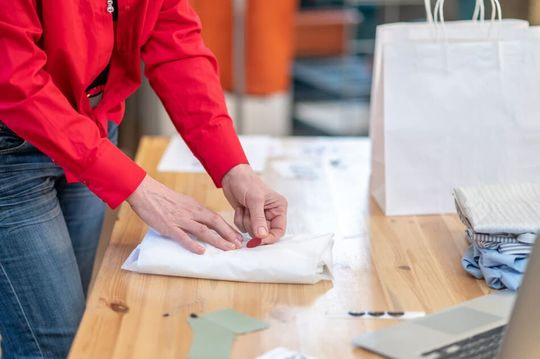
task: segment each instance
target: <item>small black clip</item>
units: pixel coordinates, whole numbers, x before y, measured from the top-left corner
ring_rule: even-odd
[[[383,311],[372,311],[368,312],[368,315],[375,317],[379,317],[384,315],[386,313]]]

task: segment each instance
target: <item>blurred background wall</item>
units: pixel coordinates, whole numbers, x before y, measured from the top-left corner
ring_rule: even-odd
[[[227,105],[239,131],[244,134],[297,135],[368,135],[368,126],[372,60],[376,25],[384,23],[402,21],[425,21],[424,0],[189,0],[201,18],[205,43],[214,51],[220,65],[220,78],[226,94]],[[171,135],[175,132],[166,113],[147,82],[128,100],[125,122],[121,128],[120,144],[127,153],[134,154],[140,135]],[[502,0],[503,17],[528,19],[535,24],[540,23],[540,0]],[[471,18],[475,0],[445,0],[445,18],[451,20]],[[241,8],[240,17],[235,10]],[[488,10],[490,1],[485,1]]]

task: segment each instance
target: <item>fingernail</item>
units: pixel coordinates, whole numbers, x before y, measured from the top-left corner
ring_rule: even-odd
[[[227,246],[229,249],[234,249],[236,248],[235,244],[229,242],[228,241]]]
[[[239,241],[235,241],[236,247],[237,248],[241,248],[242,247],[242,243]]]
[[[262,227],[259,227],[257,230],[257,235],[261,237],[265,237],[267,234],[267,232],[266,228]]]

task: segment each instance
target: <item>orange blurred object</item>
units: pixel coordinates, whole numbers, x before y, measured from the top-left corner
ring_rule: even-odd
[[[246,0],[245,51],[245,88],[247,94],[256,95],[266,95],[287,90],[290,86],[291,80],[291,66],[294,49],[294,39],[295,17],[298,4],[298,0]],[[222,85],[226,91],[234,90],[233,73],[233,21],[232,0],[189,0],[199,15],[203,26],[203,37],[207,45],[215,54],[220,65],[220,74]]]
[[[360,23],[361,18],[356,10],[348,9],[324,9],[320,10],[306,10],[298,12],[296,20],[296,47],[295,52],[296,56],[335,56],[344,54],[346,50],[346,42],[349,30]]]

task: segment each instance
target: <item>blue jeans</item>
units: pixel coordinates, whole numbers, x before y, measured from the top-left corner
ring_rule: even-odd
[[[63,171],[47,156],[9,130],[0,121],[0,333],[2,340],[3,359],[66,358],[84,310],[86,293],[90,279],[97,246],[102,226],[105,204],[81,183],[67,184]],[[109,136],[115,143],[117,132],[116,125],[110,124]]]

